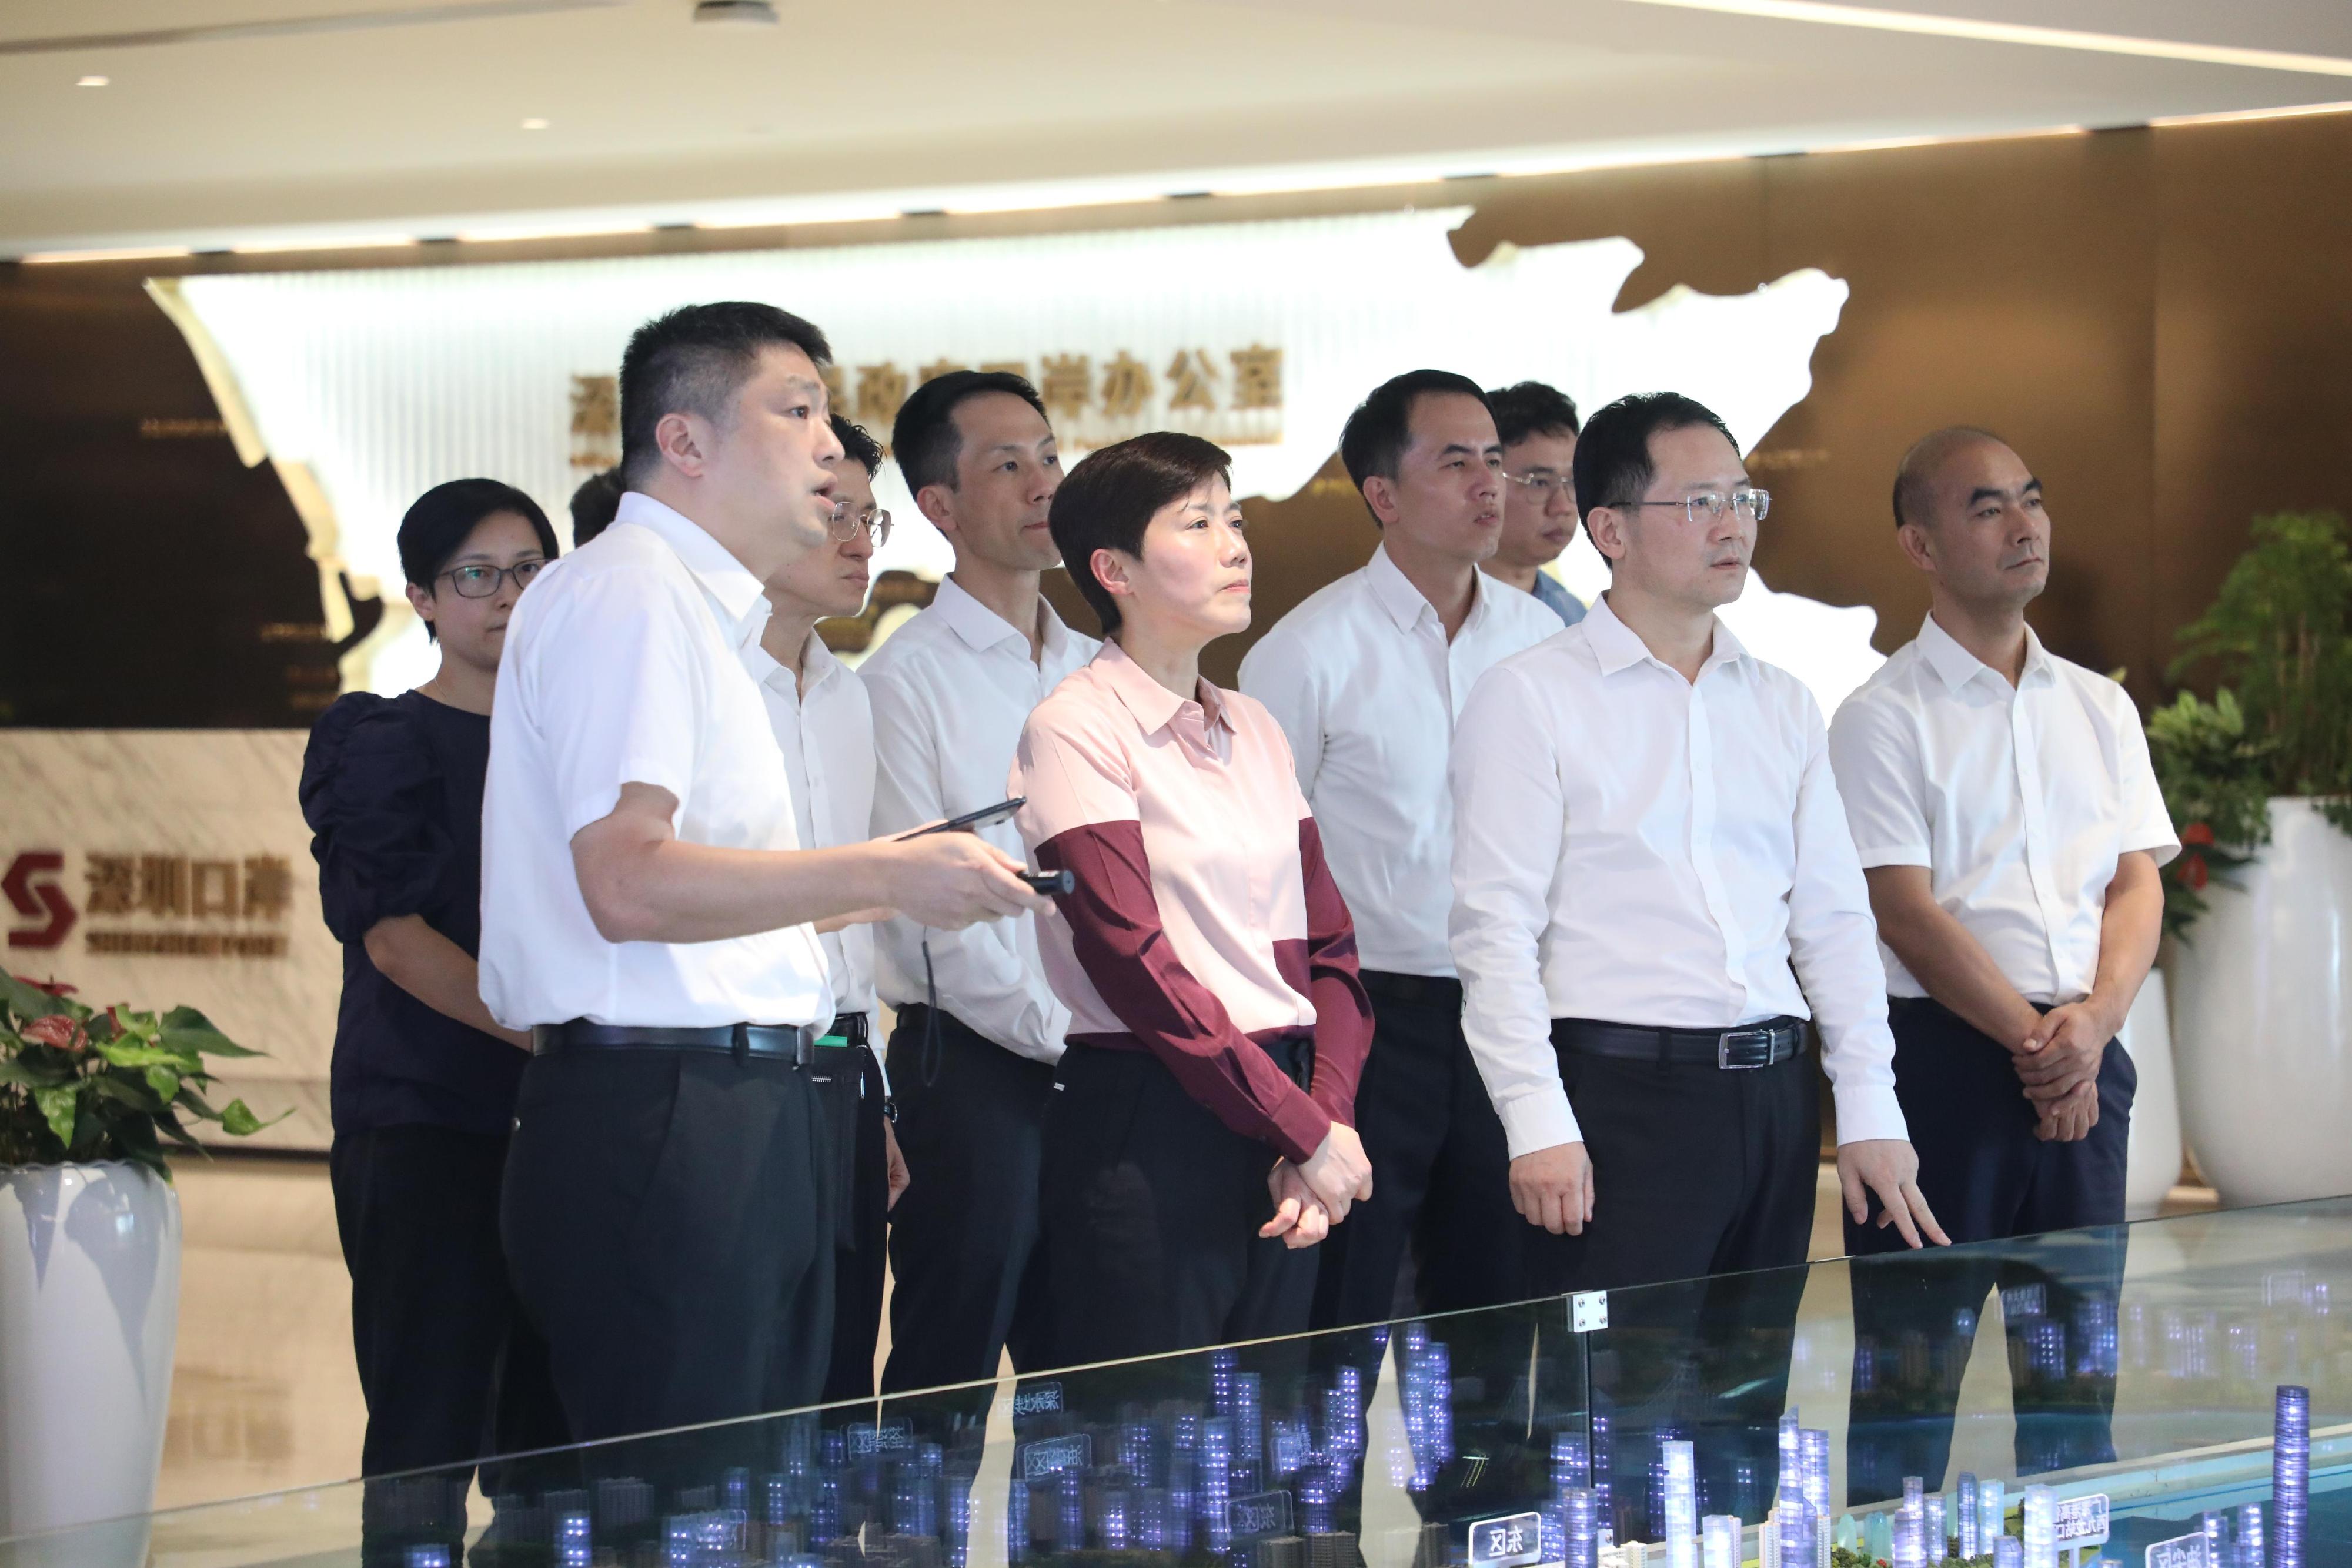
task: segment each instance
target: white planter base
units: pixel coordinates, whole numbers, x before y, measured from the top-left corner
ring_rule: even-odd
[[[2173,960],[2175,1045],[2186,1136],[2196,1161],[2227,1206],[2263,1204],[2352,1193],[2352,841],[2305,800],[2272,800],[2273,841],[2257,861],[2232,874],[2233,887],[2216,878],[2204,892],[2210,907],[2188,932]]]
[[[2132,1219],[2155,1217],[2180,1174],[2183,1163],[2183,1142],[2166,979],[2162,971],[2151,971],[2135,1000],[2120,1037],[2137,1072],[2137,1087],[2131,1114],[2127,1157],[2126,1213]]]
[[[182,1215],[172,1187],[127,1162],[96,1165],[0,1168],[0,1538],[145,1512],[152,1507],[169,1406],[179,1288]]]

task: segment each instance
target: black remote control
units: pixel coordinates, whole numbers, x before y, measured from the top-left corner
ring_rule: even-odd
[[[1067,870],[1049,872],[1037,872],[1024,871],[1016,874],[1034,891],[1045,895],[1062,895],[1075,892],[1075,873]]]

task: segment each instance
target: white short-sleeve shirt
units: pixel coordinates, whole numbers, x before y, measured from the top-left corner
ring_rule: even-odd
[[[831,1019],[833,993],[824,958],[811,925],[699,943],[608,942],[597,932],[579,887],[570,845],[575,832],[611,813],[627,782],[665,789],[679,801],[673,827],[680,841],[725,848],[784,851],[799,848],[784,762],[743,652],[755,649],[770,609],[758,580],[700,528],[667,507],[635,492],[624,496],[614,524],[590,544],[548,566],[518,601],[509,624],[496,690],[484,812],[480,994],[499,1022],[515,1030],[579,1019],[639,1027],[701,1027],[741,1022],[793,1025]]]
[[[1916,640],[1902,648],[1842,706],[1830,730],[1830,754],[1863,866],[1915,865],[1929,868],[1934,898],[1983,946],[2006,978],[2028,1000],[2052,1006],[2087,997],[2096,978],[2105,894],[2122,853],[2147,850],[2162,864],[2180,847],[2154,777],[2140,716],[2116,683],[2049,653],[2029,628],[2026,663],[2017,687],[1978,660],[1928,616]],[[1926,989],[1889,949],[1883,955],[1892,995],[1920,998]]]

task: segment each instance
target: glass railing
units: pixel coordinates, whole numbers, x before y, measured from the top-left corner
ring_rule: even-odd
[[[1708,1562],[1697,1521],[1714,1517],[1716,1560],[1812,1564],[1840,1547],[1902,1563],[1905,1521],[1924,1507],[1944,1538],[1921,1558],[1993,1546],[1967,1519],[2017,1534],[2026,1485],[2060,1511],[2059,1545],[2103,1527],[2107,1555],[2139,1563],[2148,1544],[2196,1533],[2211,1511],[2228,1560],[2247,1504],[2270,1505],[2275,1390],[2308,1389],[2310,1494],[2305,1563],[2352,1562],[2352,1200],[2327,1200],[1608,1292],[1126,1362],[668,1432],[436,1471],[299,1490],[0,1542],[0,1565],[378,1563],[395,1568],[728,1568],[755,1563],[793,1568],[1008,1568],[1026,1564],[1097,1568],[1501,1568],[1558,1561],[1650,1568]],[[1800,1549],[1790,1493],[1814,1492]]]

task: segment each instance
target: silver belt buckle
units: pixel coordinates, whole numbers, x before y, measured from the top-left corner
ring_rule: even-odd
[[[1717,1045],[1717,1068],[1726,1071],[1746,1071],[1760,1069],[1771,1065],[1773,1030],[1769,1028],[1753,1028],[1726,1031],[1719,1036]],[[1762,1045],[1762,1060],[1735,1063],[1729,1058],[1735,1042],[1758,1041]]]

